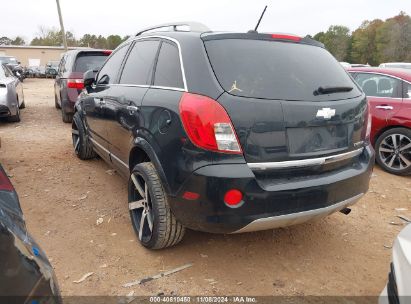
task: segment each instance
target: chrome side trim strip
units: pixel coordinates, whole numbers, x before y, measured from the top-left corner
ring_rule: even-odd
[[[94,145],[98,146],[98,148],[99,148],[105,152],[106,152],[108,156],[110,152],[108,151],[110,150],[108,150],[92,138],[90,136],[89,138],[93,144]]]
[[[321,218],[343,209],[357,202],[364,194],[364,192],[353,197],[338,203],[322,208],[312,210],[289,214],[258,219],[250,223],[244,227],[232,233],[240,233],[263,230],[267,230],[276,228],[289,226],[303,223],[307,221]]]
[[[126,168],[129,169],[129,166],[125,163],[119,158],[115,155],[111,153],[110,152],[110,156],[113,158],[116,158],[114,159]]]
[[[320,158],[306,159],[289,161],[275,162],[251,163],[247,163],[250,169],[254,170],[259,171],[270,169],[278,169],[298,167],[302,167],[323,165],[344,160],[355,157],[361,154],[364,148],[361,148],[356,150],[348,152],[341,154]]]
[[[88,138],[91,140],[92,144],[98,146],[98,148],[99,148],[109,155],[110,157],[115,158],[115,160],[121,164],[128,169],[129,169],[129,166],[125,163],[119,158],[115,155],[113,154],[108,150],[100,144],[93,139],[94,138]]]

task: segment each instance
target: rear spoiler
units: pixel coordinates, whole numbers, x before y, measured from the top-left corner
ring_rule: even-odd
[[[243,39],[256,40],[275,41],[279,41],[293,43],[299,43],[311,45],[319,47],[324,48],[324,44],[313,39],[310,36],[302,37],[290,34],[285,34],[275,33],[271,34],[252,32],[247,33],[213,33],[211,34],[207,33],[200,36],[203,41],[215,40],[232,39]]]

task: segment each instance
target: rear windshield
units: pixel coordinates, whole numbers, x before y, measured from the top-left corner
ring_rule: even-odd
[[[101,67],[109,55],[110,54],[96,53],[81,53],[77,56],[76,61],[73,70],[73,72],[81,72],[83,73],[89,70],[91,70],[98,71]]]
[[[259,40],[231,39],[205,40],[206,49],[213,69],[217,78],[224,90],[234,95],[248,97],[269,99],[292,100],[309,100],[318,101],[328,99],[338,99],[355,97],[361,94],[345,70],[328,51],[319,47],[304,44]],[[314,92],[320,87],[353,87],[353,91],[326,95],[315,95]]]

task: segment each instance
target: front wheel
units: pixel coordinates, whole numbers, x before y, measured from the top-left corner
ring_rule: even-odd
[[[83,160],[90,159],[96,157],[96,153],[94,151],[91,143],[86,133],[86,129],[85,128],[79,112],[76,112],[73,117],[72,128],[72,138],[74,150],[76,154],[79,158]]]
[[[17,99],[16,114],[14,115],[9,117],[8,120],[10,122],[19,122],[21,121],[20,114],[20,108],[18,102],[18,101]]]
[[[384,170],[390,173],[400,175],[406,175],[411,174],[411,130],[404,128],[395,128],[386,131],[378,137],[375,147],[376,147],[376,161]]]
[[[151,162],[145,162],[135,166],[131,174],[128,187],[129,207],[130,215],[133,227],[142,245],[150,249],[161,249],[175,245],[181,241],[185,233],[185,228],[175,217],[171,211],[167,201],[167,196],[164,190],[155,168]]]

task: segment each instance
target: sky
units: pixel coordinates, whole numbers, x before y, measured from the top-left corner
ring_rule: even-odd
[[[343,25],[355,30],[364,20],[385,19],[396,15],[402,10],[411,16],[411,0],[308,0],[304,1],[290,0],[283,1],[263,0],[207,0],[203,1],[193,0],[144,0],[60,0],[65,29],[74,33],[77,38],[87,33],[107,36],[111,34],[128,35],[135,33],[140,29],[161,23],[177,21],[195,21],[203,23],[213,30],[220,31],[237,31],[244,32],[254,28],[265,5],[269,6],[258,31],[265,32],[274,32],[291,33],[304,36],[308,34],[314,35],[318,32],[327,30],[330,25]],[[47,28],[59,28],[56,0],[11,0],[2,4],[3,15],[0,19],[0,36],[6,36],[12,38],[18,35],[23,37],[28,42],[39,33],[39,27],[43,26]]]

